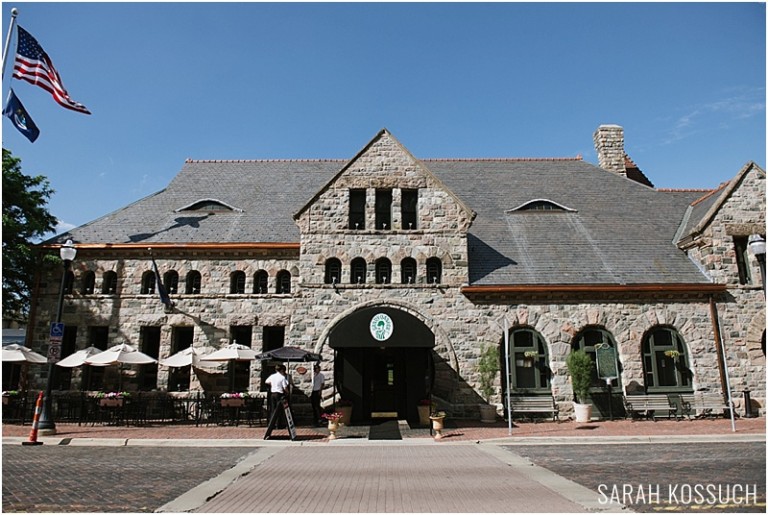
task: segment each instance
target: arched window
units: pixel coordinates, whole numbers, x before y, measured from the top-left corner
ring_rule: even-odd
[[[140,294],[151,294],[155,292],[155,276],[153,271],[145,271],[142,276],[141,287]]]
[[[276,279],[276,293],[281,294],[291,293],[291,273],[285,270],[282,270],[278,272]]]
[[[245,294],[245,285],[246,277],[244,271],[233,271],[230,276],[230,294]]]
[[[377,284],[387,284],[391,283],[391,272],[392,266],[390,260],[386,258],[381,258],[376,261],[375,265],[376,281]]]
[[[83,279],[82,294],[93,294],[95,287],[95,273],[92,271],[88,271],[83,275]]]
[[[645,385],[647,392],[692,391],[692,375],[688,365],[686,347],[680,335],[674,328],[661,326],[650,329],[646,334],[642,342],[643,368]]]
[[[185,292],[187,294],[199,294],[201,291],[201,276],[200,272],[194,270],[187,273],[186,277]]]
[[[442,264],[439,258],[434,257],[427,259],[426,263],[427,273],[427,279],[428,283],[433,284],[439,284],[442,280]]]
[[[268,273],[264,270],[260,270],[255,273],[254,278],[254,288],[253,293],[258,294],[264,294],[268,293]]]
[[[163,277],[163,284],[165,287],[168,294],[175,294],[178,292],[178,288],[179,278],[178,273],[174,270],[170,270],[165,273]]]
[[[361,284],[366,283],[366,278],[367,268],[366,261],[362,258],[359,257],[352,260],[351,265],[350,283]]]
[[[108,271],[103,274],[102,291],[103,294],[112,294],[116,293],[117,279],[117,273],[113,271]]]
[[[592,384],[592,388],[602,388],[606,386],[606,382],[598,377],[597,370],[596,348],[600,345],[608,345],[616,350],[615,343],[611,333],[600,327],[587,327],[577,334],[572,343],[572,351],[579,350],[584,350],[586,354],[590,357],[595,365],[593,369]],[[619,377],[613,382],[613,386],[620,386],[621,382],[620,373]],[[620,363],[617,367],[621,370]],[[618,352],[616,356],[618,362]]]
[[[417,264],[414,258],[406,258],[401,261],[401,283],[406,284],[412,284],[416,283],[417,277]]]
[[[535,330],[528,328],[518,328],[510,330],[509,339],[510,350],[509,355],[509,362],[505,364],[510,376],[511,393],[535,393],[550,394],[550,380],[551,372],[548,366],[547,346],[542,336]],[[507,387],[505,382],[503,388]]]
[[[340,260],[336,258],[329,258],[325,264],[325,273],[324,280],[325,284],[337,284],[341,282],[341,274],[342,268]]]

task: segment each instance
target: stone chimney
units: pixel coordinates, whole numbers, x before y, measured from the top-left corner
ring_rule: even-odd
[[[595,147],[597,154],[599,167],[603,169],[626,177],[627,173],[625,161],[624,140],[623,127],[616,125],[601,125],[595,132],[593,136]]]

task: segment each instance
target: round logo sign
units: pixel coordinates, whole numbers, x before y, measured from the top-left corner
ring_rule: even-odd
[[[370,332],[375,339],[379,341],[385,341],[393,334],[393,323],[390,317],[383,313],[379,313],[372,318],[370,324]]]

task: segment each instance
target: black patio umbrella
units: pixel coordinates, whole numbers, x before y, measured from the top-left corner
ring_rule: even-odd
[[[279,347],[279,348],[264,352],[255,356],[255,358],[264,361],[268,360],[286,362],[304,362],[321,361],[322,359],[321,355],[302,349],[295,347]]]

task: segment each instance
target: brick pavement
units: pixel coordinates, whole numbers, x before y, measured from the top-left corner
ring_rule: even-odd
[[[624,437],[702,435],[732,435],[730,419],[685,420],[633,421],[628,420],[600,421],[582,424],[573,421],[553,422],[516,422],[512,430],[512,438],[583,437]],[[57,423],[57,438],[110,438],[167,440],[172,439],[236,439],[263,440],[264,427],[232,426],[205,426],[161,424],[142,427],[130,426],[79,426],[75,424]],[[462,420],[448,420],[443,442],[490,440],[509,437],[507,423],[501,421],[494,424],[482,424],[476,421]],[[765,434],[766,419],[762,417],[747,419],[743,418],[735,420],[736,434]],[[303,442],[327,442],[327,428],[298,427],[298,439]],[[28,437],[31,427],[11,424],[2,424],[2,437]],[[343,428],[338,433],[338,437],[364,437],[367,432],[365,426]],[[402,432],[404,438],[430,438],[428,429],[416,428]],[[276,430],[273,434],[275,440],[287,440],[287,430]]]

